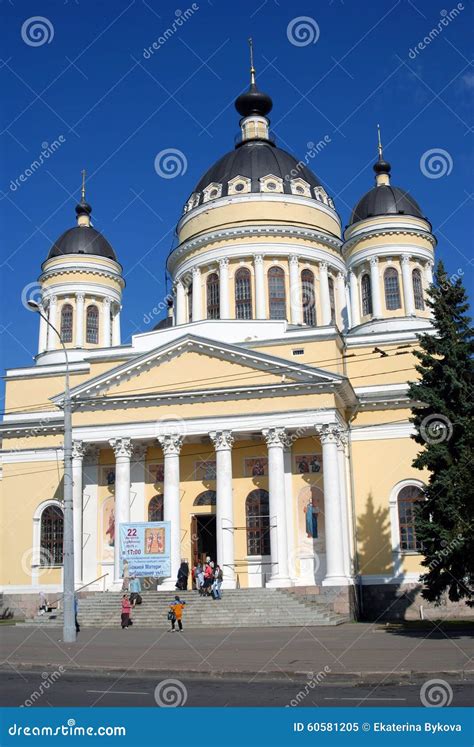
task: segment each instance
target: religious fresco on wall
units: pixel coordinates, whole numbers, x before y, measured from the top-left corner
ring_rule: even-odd
[[[161,463],[151,463],[147,465],[146,472],[147,478],[146,476],[147,482],[152,482],[153,484],[160,483],[164,483],[164,463],[160,462]]]
[[[195,463],[195,479],[198,480],[211,480],[211,481],[216,479],[216,461],[212,460],[200,460]]]
[[[305,543],[323,539],[324,535],[324,501],[323,492],[320,488],[313,486],[306,486],[300,490],[298,498],[298,524],[300,537],[304,538]]]
[[[257,457],[255,458],[246,458],[244,461],[244,473],[246,477],[259,477],[268,475],[268,459],[265,457]]]
[[[101,531],[100,535],[101,543],[101,551],[99,556],[102,561],[113,561],[114,557],[115,533],[115,495],[109,495],[103,500],[101,510]]]
[[[312,454],[310,455],[295,455],[295,472],[298,474],[315,474],[322,473],[323,467],[322,458],[322,454]]]
[[[101,468],[100,484],[108,486],[112,493],[115,486],[115,466],[110,465],[106,465]]]

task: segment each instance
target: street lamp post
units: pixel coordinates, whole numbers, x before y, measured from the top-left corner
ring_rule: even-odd
[[[41,305],[32,300],[28,300],[28,306],[42,317],[58,337],[64,353],[66,365],[64,403],[63,407],[64,415],[64,482],[63,501],[64,523],[63,548],[63,642],[76,642],[74,563],[73,498],[72,459],[72,414],[69,379],[69,361],[66,347],[60,333],[43,312]]]

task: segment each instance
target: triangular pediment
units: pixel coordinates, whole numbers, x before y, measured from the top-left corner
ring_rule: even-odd
[[[203,394],[246,391],[250,394],[270,388],[293,387],[305,384],[324,389],[338,387],[345,382],[345,378],[326,371],[255,351],[236,345],[220,343],[193,335],[186,335],[155,348],[80,384],[71,391],[72,400],[78,402],[121,400],[145,400],[149,398],[160,399],[174,395],[195,397],[198,392]],[[60,401],[62,396],[54,399]]]

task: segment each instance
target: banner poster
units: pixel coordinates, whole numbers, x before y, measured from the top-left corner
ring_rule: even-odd
[[[170,548],[170,522],[140,522],[136,523],[120,524],[120,559],[121,573],[123,577],[124,563],[128,564],[128,575],[140,577],[169,577],[171,573]]]

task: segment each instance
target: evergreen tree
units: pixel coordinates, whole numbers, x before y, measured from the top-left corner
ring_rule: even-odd
[[[414,468],[429,470],[429,482],[424,491],[424,500],[417,504],[415,512],[415,526],[417,539],[421,541],[425,557],[422,563],[428,570],[420,577],[424,585],[422,595],[428,601],[440,602],[442,594],[447,590],[450,601],[465,599],[468,605],[474,606],[474,507],[472,463],[474,440],[473,409],[473,358],[474,346],[473,333],[467,313],[469,306],[460,277],[453,282],[449,278],[442,263],[438,263],[432,287],[428,291],[428,305],[433,311],[434,332],[420,335],[420,349],[414,353],[420,362],[416,367],[421,379],[410,384],[409,395],[413,403],[411,421],[416,427],[415,441],[424,447],[418,454],[413,463]]]

